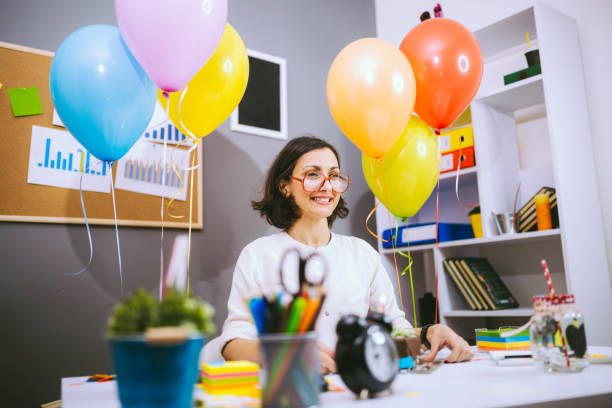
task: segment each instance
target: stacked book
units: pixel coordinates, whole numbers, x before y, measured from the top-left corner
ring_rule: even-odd
[[[258,382],[259,368],[258,364],[247,361],[220,361],[208,364],[202,364],[200,387],[207,393],[211,395],[221,395],[228,394],[240,396],[249,396],[258,397],[259,393]]]
[[[486,258],[448,258],[443,261],[444,269],[449,276],[472,310],[498,310],[518,307],[518,303]]]
[[[548,187],[542,187],[517,213],[517,228],[519,232],[537,231],[537,222],[535,201],[535,197],[540,194],[547,193],[549,196],[549,201],[551,213],[552,228],[559,228],[559,222],[557,202],[556,192],[554,188]]]
[[[530,337],[529,330],[527,329],[515,335],[508,337],[501,337],[501,332],[515,330],[512,328],[501,328],[497,330],[478,329],[476,330],[477,344],[478,349],[482,351],[513,350],[530,350]]]

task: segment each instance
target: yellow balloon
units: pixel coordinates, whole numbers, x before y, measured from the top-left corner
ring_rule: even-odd
[[[406,127],[388,154],[379,159],[374,159],[362,153],[362,169],[368,185],[377,198],[384,204],[391,213],[400,218],[412,217],[416,214],[431,194],[437,182],[438,176],[438,142],[437,137],[423,120],[413,114]],[[386,185],[387,194],[383,191]]]
[[[169,116],[171,120],[183,134],[197,138],[203,138],[216,129],[234,110],[244,95],[249,77],[249,65],[248,56],[243,41],[235,29],[228,22],[222,37],[213,55],[182,91],[170,93],[168,99],[158,90],[158,100],[167,112],[169,102]]]

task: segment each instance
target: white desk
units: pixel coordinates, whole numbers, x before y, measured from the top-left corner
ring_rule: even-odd
[[[612,364],[592,364],[580,373],[547,373],[530,366],[496,366],[491,360],[476,360],[468,363],[446,364],[429,375],[409,374],[399,374],[392,387],[394,393],[382,398],[359,401],[349,391],[341,392],[329,392],[321,394],[321,405],[327,407],[384,407],[395,408],[407,406],[411,407],[469,407],[528,406],[532,405],[547,406],[612,406]],[[117,398],[116,382],[98,383],[83,383],[84,377],[62,378],[62,408],[91,407],[120,408]],[[612,355],[612,347],[588,347],[591,353]],[[333,376],[334,382],[342,384],[339,376]]]

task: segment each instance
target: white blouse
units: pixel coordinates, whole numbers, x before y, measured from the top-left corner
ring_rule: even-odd
[[[350,313],[365,317],[370,309],[383,307],[384,312],[391,320],[394,327],[403,328],[412,327],[398,306],[391,281],[382,264],[380,256],[368,243],[361,239],[332,233],[332,238],[327,245],[316,250],[326,259],[329,269],[324,285],[326,296],[315,327],[319,340],[329,348],[335,349],[337,339],[336,326],[341,316]],[[257,331],[245,300],[257,294],[261,295],[271,288],[278,288],[281,284],[279,269],[281,258],[287,249],[297,248],[304,257],[312,253],[315,249],[297,241],[284,231],[254,240],[242,250],[237,262],[228,303],[228,316],[223,326],[222,335],[207,344],[203,354],[203,359],[209,361],[222,358],[220,352],[224,345],[233,338],[257,339]]]

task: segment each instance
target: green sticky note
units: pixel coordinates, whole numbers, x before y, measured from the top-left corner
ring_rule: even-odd
[[[39,93],[37,87],[29,87],[27,88],[19,88],[9,89],[8,92],[13,112],[16,117],[31,115],[41,114],[43,113]]]

